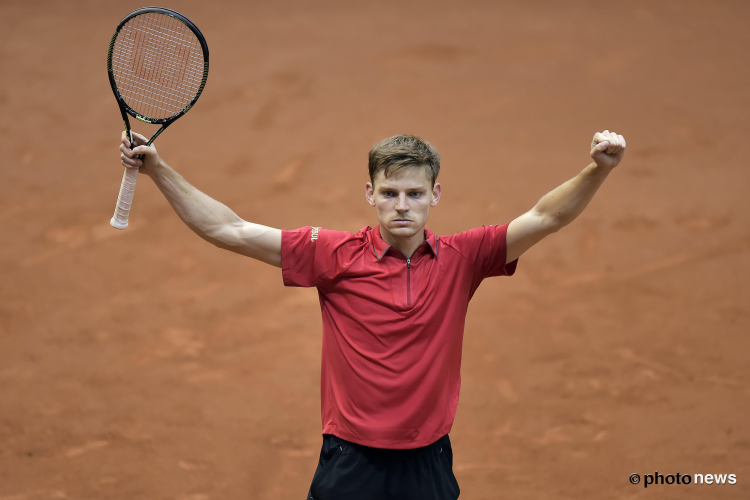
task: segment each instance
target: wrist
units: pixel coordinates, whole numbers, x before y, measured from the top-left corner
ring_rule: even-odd
[[[155,163],[151,165],[146,169],[142,169],[144,174],[150,177],[155,180],[163,174],[168,167],[164,161],[159,157]]]
[[[602,175],[606,176],[613,170],[614,166],[608,166],[599,164],[593,161],[587,168],[592,174],[597,175]]]

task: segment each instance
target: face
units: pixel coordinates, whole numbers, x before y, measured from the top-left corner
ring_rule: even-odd
[[[383,171],[378,172],[373,183],[367,182],[366,187],[366,197],[371,206],[376,208],[378,220],[382,228],[396,239],[409,238],[423,230],[428,218],[430,208],[438,204],[441,194],[441,187],[438,182],[433,186],[426,169],[422,168],[404,168],[385,177]]]

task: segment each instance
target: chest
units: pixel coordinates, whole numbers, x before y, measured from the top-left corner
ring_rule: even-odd
[[[452,266],[437,257],[425,254],[408,259],[400,255],[386,254],[381,260],[373,262],[362,261],[356,263],[330,285],[327,295],[334,294],[346,300],[350,306],[366,310],[374,308],[385,308],[401,312],[420,312],[458,305],[464,299],[468,300],[470,293],[470,281],[461,266]]]

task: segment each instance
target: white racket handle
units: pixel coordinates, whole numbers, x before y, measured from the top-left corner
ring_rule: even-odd
[[[122,230],[128,227],[128,219],[137,180],[139,171],[137,168],[127,168],[126,166],[124,173],[115,210],[114,214],[109,223],[115,228]]]

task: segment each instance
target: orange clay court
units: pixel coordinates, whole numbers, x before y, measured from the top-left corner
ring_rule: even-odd
[[[486,224],[506,224],[587,165],[592,134],[607,128],[627,137],[628,152],[578,220],[521,256],[515,277],[485,280],[469,306],[463,347],[462,390],[451,438],[461,499],[745,499],[750,497],[750,284],[750,175],[747,152],[750,100],[750,6],[744,2],[369,2],[174,2],[167,5],[197,23],[211,47],[211,69],[206,88],[194,109],[155,141],[160,154],[194,185],[251,221],[288,230],[308,225],[353,232],[378,222],[364,198],[368,151],[376,141],[400,133],[420,135],[441,152],[443,196],[427,227],[444,236]],[[0,500],[165,500],[302,499],[309,488],[321,446],[320,399],[321,320],[316,290],[284,288],[279,270],[204,243],[184,226],[148,178],[139,180],[128,230],[118,231],[109,226],[122,174],[117,147],[123,125],[106,76],[106,49],[117,22],[141,4],[130,2],[6,2],[0,3],[0,436]],[[736,474],[735,485],[631,485],[629,475],[664,474]],[[134,130],[149,135],[156,129],[132,120]]]

